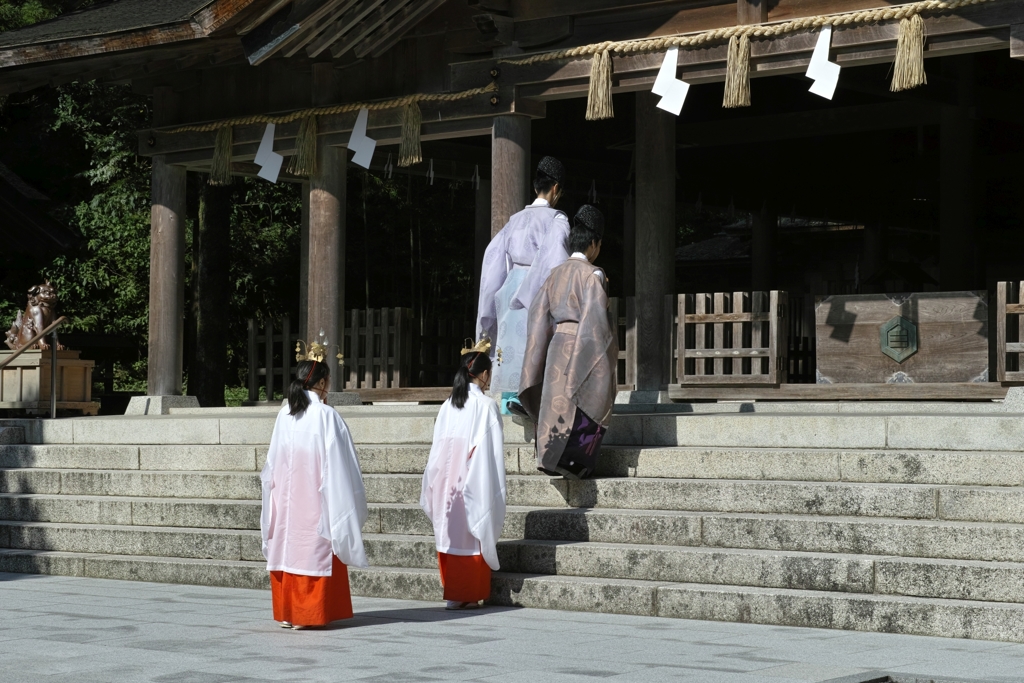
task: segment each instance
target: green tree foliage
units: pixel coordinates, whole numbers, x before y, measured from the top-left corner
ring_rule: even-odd
[[[91,0],[0,0],[0,31],[7,31],[50,19],[65,12],[83,8],[91,4]]]

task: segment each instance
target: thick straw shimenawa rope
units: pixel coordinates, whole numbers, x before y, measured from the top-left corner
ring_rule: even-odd
[[[845,13],[802,18],[774,24],[739,25],[709,30],[697,33],[622,41],[610,41],[518,58],[511,57],[499,59],[499,63],[526,65],[562,59],[590,56],[606,51],[625,54],[634,53],[659,52],[672,47],[696,47],[707,43],[725,41],[735,36],[745,35],[751,38],[773,37],[790,33],[828,26],[845,26],[875,22],[908,19],[923,12],[946,11],[996,1],[992,0],[925,0],[904,5]]]
[[[279,115],[269,115],[263,114],[237,117],[203,124],[193,124],[156,131],[165,134],[175,134],[185,132],[212,132],[222,127],[263,123],[286,124],[311,116],[331,115],[352,112],[365,108],[374,111],[403,107],[410,104],[426,102],[447,102],[460,100],[482,94],[494,93],[499,89],[496,82],[483,87],[452,93],[429,93],[404,96],[381,101],[333,105],[306,109]]]
[[[288,171],[294,175],[313,176],[317,169],[317,154],[316,143],[318,127],[317,116],[345,113],[362,109],[375,110],[402,108],[402,121],[399,163],[400,168],[410,166],[422,161],[420,142],[421,114],[419,103],[454,101],[498,91],[497,83],[493,82],[484,87],[453,93],[433,93],[412,95],[366,103],[352,103],[320,107],[292,112],[280,115],[254,115],[201,124],[181,126],[160,132],[171,134],[186,132],[217,132],[214,147],[210,183],[220,185],[231,184],[232,126],[261,123],[270,124],[282,124],[301,120],[296,141],[296,153],[289,162]]]
[[[714,42],[728,41],[726,81],[722,107],[730,108],[750,106],[749,68],[751,39],[772,37],[829,26],[834,27],[899,20],[896,66],[891,89],[897,91],[909,89],[926,83],[923,61],[924,37],[924,24],[920,14],[924,12],[948,11],[996,0],[924,0],[904,5],[804,18],[772,24],[739,25],[688,34],[622,41],[610,41],[518,58],[509,56],[498,62],[519,65],[591,56],[592,62],[586,119],[591,120],[610,118],[614,115],[612,105],[612,52],[622,54],[660,52],[675,47],[695,47]]]

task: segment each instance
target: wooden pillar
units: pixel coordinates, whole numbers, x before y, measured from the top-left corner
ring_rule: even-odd
[[[301,211],[300,234],[300,260],[299,323],[298,330],[300,335],[307,335],[308,288],[309,266],[309,207],[310,185],[308,181],[301,183]]]
[[[636,206],[632,189],[624,199],[623,214],[623,297],[635,296],[636,258]]]
[[[184,168],[167,164],[163,155],[152,158],[151,202],[151,237],[148,365],[148,395],[153,396],[181,395],[184,329],[184,315],[186,180],[187,175]],[[154,110],[153,121],[156,126],[168,125],[176,121],[177,97],[170,88],[160,87],[154,89],[153,104]]]
[[[332,347],[326,361],[331,365],[331,391],[342,391],[343,384],[338,367],[334,345],[343,345],[345,284],[346,168],[346,149],[327,146],[321,141],[318,145],[318,171],[309,181],[308,209],[309,219],[307,294],[307,323],[304,337],[307,341],[316,339],[320,330],[324,330]]]
[[[532,194],[529,190],[531,171],[531,118],[519,115],[495,116],[492,129],[491,186],[491,237],[502,229],[511,215],[521,210],[532,201]]]
[[[658,97],[648,92],[637,92],[636,98],[636,250],[638,265],[635,271],[635,287],[637,322],[637,389],[643,391],[660,390],[668,380],[670,330],[666,329],[665,296],[674,292],[675,256],[676,116],[656,108]]]
[[[940,282],[943,291],[970,290],[976,283],[975,270],[974,217],[974,161],[975,131],[970,112],[973,101],[974,72],[972,54],[943,59],[943,76],[956,82],[958,104],[941,106],[940,123]]]
[[[162,155],[153,157],[152,168],[151,248],[150,269],[148,372],[148,394],[152,396],[180,395],[182,387],[183,338],[184,330],[184,283],[186,170],[182,167],[168,165]]]
[[[190,370],[189,392],[198,399],[201,407],[224,407],[225,395],[228,335],[228,311],[230,306],[231,218],[231,201],[233,190],[231,186],[214,186],[204,182],[200,195],[198,219],[193,238],[197,245],[197,263],[195,268],[196,286],[195,358]]]
[[[775,237],[777,229],[778,217],[776,212],[765,205],[758,214],[753,215],[751,251],[751,288],[756,291],[770,291],[775,285],[774,263],[775,259]]]
[[[482,263],[485,250],[492,236],[491,231],[491,207],[492,203],[491,192],[491,180],[481,178],[475,196],[475,212],[474,291],[479,291]]]

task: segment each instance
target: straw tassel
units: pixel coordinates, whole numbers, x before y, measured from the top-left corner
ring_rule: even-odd
[[[924,58],[923,53],[925,40],[923,19],[918,13],[909,18],[902,19],[899,25],[897,51],[895,62],[894,74],[890,89],[893,93],[911,89],[927,83],[927,79],[924,67]]]
[[[217,186],[229,185],[232,183],[231,166],[232,144],[232,126],[222,126],[217,131],[214,148],[209,184]]]
[[[317,145],[318,125],[316,115],[311,115],[304,118],[300,124],[296,142],[296,154],[289,160],[288,172],[297,176],[311,177],[317,173]]]
[[[587,121],[610,119],[614,117],[614,111],[612,95],[612,62],[610,51],[604,50],[592,56],[592,65],[589,86],[588,102],[586,116]]]
[[[733,35],[730,39],[727,54],[727,68],[723,101],[723,108],[731,108],[748,107],[751,103],[749,70],[750,66],[750,44],[749,37],[745,34],[740,36]]]
[[[403,113],[398,165],[402,167],[408,167],[422,162],[421,138],[420,140],[422,116],[418,103],[414,102],[405,106]]]

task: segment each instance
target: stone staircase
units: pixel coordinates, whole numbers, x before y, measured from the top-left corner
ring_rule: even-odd
[[[713,404],[686,406],[623,406],[613,421],[598,479],[576,483],[537,474],[522,426],[506,421],[506,463],[509,509],[490,601],[496,604],[587,611],[906,633],[1024,642],[1024,414],[1005,412],[1000,404],[824,405]],[[268,580],[259,547],[259,475],[275,415],[269,410],[182,411],[166,416],[0,421],[0,570],[255,588],[267,588]],[[341,407],[357,444],[371,509],[364,536],[372,568],[351,571],[352,590],[357,595],[441,600],[431,527],[418,507],[420,476],[428,454],[435,410],[428,407]]]

